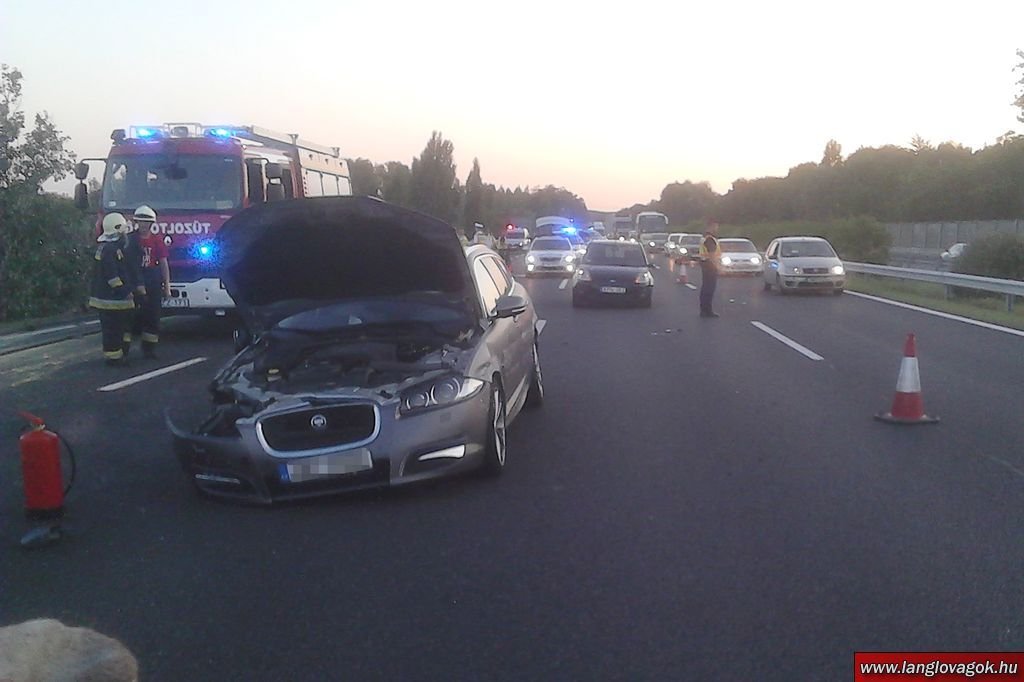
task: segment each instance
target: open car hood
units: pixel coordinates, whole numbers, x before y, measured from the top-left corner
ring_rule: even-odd
[[[465,254],[454,228],[434,218],[368,197],[320,197],[277,202],[246,209],[225,223],[218,232],[217,245],[222,280],[251,331],[262,333],[291,315],[349,300],[425,294],[465,311],[467,319],[479,318],[475,291]]]

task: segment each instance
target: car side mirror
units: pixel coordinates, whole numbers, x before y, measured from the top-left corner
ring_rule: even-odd
[[[506,295],[499,298],[496,303],[495,316],[498,320],[517,316],[526,312],[528,305],[526,299],[520,296],[512,295]]]
[[[75,178],[80,181],[84,181],[88,177],[89,171],[89,167],[87,163],[83,162],[80,162],[75,165],[74,172]]]
[[[84,211],[89,209],[88,191],[87,187],[84,183],[80,182],[75,186],[74,195],[74,206],[78,209]]]
[[[264,170],[265,174],[268,179],[281,179],[283,174],[282,167],[280,163],[267,163]]]
[[[266,187],[266,198],[268,202],[280,201],[285,199],[285,193],[284,186],[279,183],[268,183]]]

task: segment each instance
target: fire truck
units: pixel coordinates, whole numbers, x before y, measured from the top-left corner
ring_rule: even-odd
[[[172,296],[163,302],[164,313],[207,313],[221,316],[235,306],[219,278],[216,234],[221,225],[244,208],[266,202],[303,197],[352,195],[349,168],[338,147],[329,147],[303,140],[296,135],[280,133],[254,126],[167,123],[158,125],[140,125],[112,131],[112,145],[107,158],[85,159],[74,168],[77,180],[75,203],[79,208],[88,209],[89,202],[86,184],[90,162],[105,163],[97,223],[98,227],[106,213],[121,212],[129,221],[135,209],[144,204],[156,210],[158,219],[151,229],[168,244]]]

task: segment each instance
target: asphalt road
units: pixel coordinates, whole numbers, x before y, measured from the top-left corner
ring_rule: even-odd
[[[762,292],[759,279],[722,280],[716,321],[697,318],[697,292],[677,284],[660,269],[653,309],[573,309],[559,279],[531,280],[527,285],[546,324],[541,340],[548,398],[543,411],[526,413],[510,429],[509,469],[500,480],[462,479],[407,491],[389,491],[262,509],[205,501],[192,494],[171,454],[160,416],[165,405],[194,420],[206,413],[205,383],[230,352],[230,324],[174,321],[158,363],[113,370],[101,366],[96,335],[0,356],[0,541],[0,625],[48,615],[119,637],[138,656],[145,680],[850,680],[854,650],[1024,650],[1024,458],[1020,387],[1024,385],[1024,338],[853,297],[781,296]],[[15,408],[39,412],[76,445],[80,474],[69,501],[68,536],[58,545],[28,553],[15,546],[23,530]],[[943,418],[937,426],[903,428],[875,422],[871,416],[891,403],[905,334],[916,332],[926,408]],[[96,391],[114,381],[198,357],[207,360],[119,390]],[[813,360],[753,325],[756,320],[823,358]]]

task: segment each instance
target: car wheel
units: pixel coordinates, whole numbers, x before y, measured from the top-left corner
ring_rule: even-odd
[[[649,296],[644,298],[641,302],[640,307],[645,308],[651,308],[653,303],[653,296]]]
[[[528,392],[525,404],[526,407],[533,409],[541,407],[544,400],[544,392],[543,373],[540,362],[538,345],[536,341],[533,345],[533,370],[531,383]]]
[[[779,294],[784,296],[788,294],[788,293],[781,281],[781,278],[778,274],[776,277],[776,285],[779,291]]]
[[[769,283],[766,279],[763,283],[763,290],[766,291],[771,291],[772,287],[771,283]]]
[[[507,409],[504,391],[499,378],[495,378],[492,382],[491,397],[489,415],[489,425],[483,465],[482,470],[485,475],[492,476],[499,476],[505,468],[507,453],[506,428],[507,424]]]
[[[842,295],[844,293],[844,289],[842,288],[838,288],[833,291],[833,295],[838,296]]]

